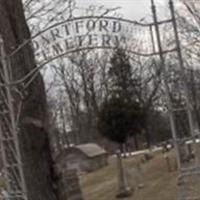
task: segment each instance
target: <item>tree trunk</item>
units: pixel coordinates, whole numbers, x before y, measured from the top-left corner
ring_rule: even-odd
[[[139,148],[138,137],[137,136],[139,135],[135,134],[133,136],[134,138],[135,150],[139,150]]]
[[[46,127],[47,123],[46,100],[44,85],[41,75],[39,73],[35,79],[26,90],[26,96],[24,97],[22,110],[20,118],[20,128],[19,132],[20,146],[22,154],[23,166],[25,174],[25,179],[27,187],[29,200],[53,200],[57,199],[56,191],[53,186],[55,177],[52,165],[48,136]],[[26,40],[30,38],[30,34],[25,19],[21,0],[0,0],[0,33],[2,36],[5,43],[6,53],[9,55]],[[20,51],[10,58],[13,79],[17,80],[17,79],[21,78],[36,67],[32,48],[30,44],[28,44]],[[20,99],[15,99],[16,106],[19,100]]]
[[[145,130],[145,136],[147,144],[147,148],[150,148],[151,146],[151,138],[148,125],[146,125]]]
[[[151,136],[149,128],[149,123],[148,112],[148,110],[144,116],[145,116],[144,124],[143,127],[144,127],[145,137],[147,144],[147,148],[150,148],[151,146],[151,141],[152,143],[151,138]]]

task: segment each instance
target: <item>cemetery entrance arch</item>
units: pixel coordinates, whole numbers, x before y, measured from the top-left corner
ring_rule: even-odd
[[[41,68],[56,59],[71,53],[79,51],[97,49],[114,49],[119,47],[132,54],[145,57],[154,56],[158,56],[164,69],[165,69],[165,61],[164,54],[175,51],[177,52],[181,71],[183,66],[177,29],[172,0],[170,0],[170,8],[172,17],[168,20],[158,21],[155,6],[152,0],[152,4],[153,22],[146,24],[124,19],[107,16],[90,16],[73,18],[54,25],[37,34],[22,44],[10,55],[5,55],[3,41],[1,41],[1,60],[3,67],[3,74],[6,82],[0,84],[0,87],[6,87],[6,101],[1,104],[1,109],[10,114],[9,115],[1,113],[0,132],[2,149],[3,161],[5,168],[7,182],[7,186],[10,197],[14,200],[27,200],[26,192],[26,188],[21,161],[20,151],[19,148],[17,122],[13,115],[13,110],[14,111],[12,99],[13,87],[24,82],[28,82],[30,84]],[[11,80],[8,71],[9,58],[22,50],[25,45],[30,45],[30,42],[34,50],[37,66],[37,67],[19,80]],[[171,38],[171,41],[176,40],[175,46],[171,45],[164,49],[159,28],[164,24],[170,24],[174,32],[173,38]],[[178,144],[177,141],[176,128],[174,122],[173,107],[168,97],[168,103],[170,120],[175,147],[176,149],[178,166],[182,175]],[[194,137],[193,130],[194,129],[191,114],[189,102],[186,88],[186,102],[190,128],[190,137]],[[166,94],[169,97],[167,85],[166,83]],[[9,127],[11,123],[12,128]]]

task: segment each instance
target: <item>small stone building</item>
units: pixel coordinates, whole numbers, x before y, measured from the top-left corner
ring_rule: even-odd
[[[67,169],[69,170],[76,169],[78,173],[83,172],[91,172],[101,168],[107,165],[108,156],[106,151],[95,143],[89,143],[87,144],[78,145],[71,147],[69,147],[63,150],[57,157],[55,161],[56,161],[57,165],[59,171],[62,171],[62,169]]]

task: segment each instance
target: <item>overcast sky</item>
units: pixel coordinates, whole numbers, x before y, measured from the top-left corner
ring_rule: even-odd
[[[75,16],[82,16],[81,11],[81,10],[85,10],[89,5],[102,6],[109,8],[121,7],[121,9],[117,11],[123,14],[123,18],[128,19],[135,21],[139,21],[140,19],[144,18],[148,21],[152,21],[151,10],[151,0],[76,0],[76,7],[78,7],[78,9],[72,14]],[[157,11],[158,13],[159,19],[165,18],[167,14],[168,6],[168,1],[170,0],[154,0],[157,7]],[[177,1],[179,0],[175,0],[173,1]]]
[[[151,0],[77,0],[77,5],[81,7],[86,7],[89,5],[103,5],[110,8],[119,6],[121,7],[120,11],[123,15],[126,18],[134,20],[139,20],[144,17],[150,16],[151,11],[151,7],[150,4]],[[166,7],[167,9],[168,3],[167,5],[168,0],[155,0],[156,5],[158,6],[158,10],[162,17],[163,16],[164,16],[166,12]]]

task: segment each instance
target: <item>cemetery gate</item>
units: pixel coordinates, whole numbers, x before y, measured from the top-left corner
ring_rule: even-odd
[[[169,95],[169,88],[165,74],[167,73],[165,56],[169,53],[176,52],[179,63],[179,69],[182,79],[185,79],[185,72],[184,63],[182,57],[181,49],[175,16],[174,6],[172,0],[169,0],[169,7],[171,14],[171,18],[163,21],[158,20],[155,4],[153,0],[151,0],[152,6],[153,23],[141,23],[133,21],[105,15],[95,16],[75,17],[54,25],[32,37],[30,40],[26,41],[10,55],[6,55],[3,44],[7,41],[0,40],[0,59],[2,66],[2,72],[3,78],[0,84],[0,128],[1,154],[3,162],[6,181],[6,188],[10,199],[17,200],[27,200],[26,182],[24,176],[18,137],[19,132],[18,125],[21,104],[19,102],[17,115],[14,110],[14,97],[16,93],[20,96],[20,92],[17,86],[22,83],[30,84],[38,74],[40,69],[45,65],[62,56],[79,51],[98,49],[114,49],[118,47],[124,49],[128,52],[145,58],[154,56],[159,58],[164,71],[163,80],[165,86],[166,98],[174,146],[175,146],[178,169],[179,189],[179,200],[195,200],[200,199],[200,193],[198,188],[200,181],[200,163],[198,157],[198,145],[195,145],[197,136],[198,138],[200,132],[194,133],[195,125],[192,111],[192,107],[187,84],[183,85],[184,90],[185,108],[187,114],[190,131],[189,137],[184,139],[178,137],[174,115],[175,111]],[[12,80],[11,71],[9,64],[9,58],[19,52],[26,45],[32,43],[37,63],[37,67],[31,71],[24,77],[19,80]],[[181,145],[187,141],[193,141],[194,145],[196,162],[191,164],[191,166],[185,166],[181,161],[180,153]],[[162,25],[169,25],[173,31],[172,41],[176,45],[165,48],[163,45],[162,35],[160,31]],[[191,191],[189,184],[194,186]]]

